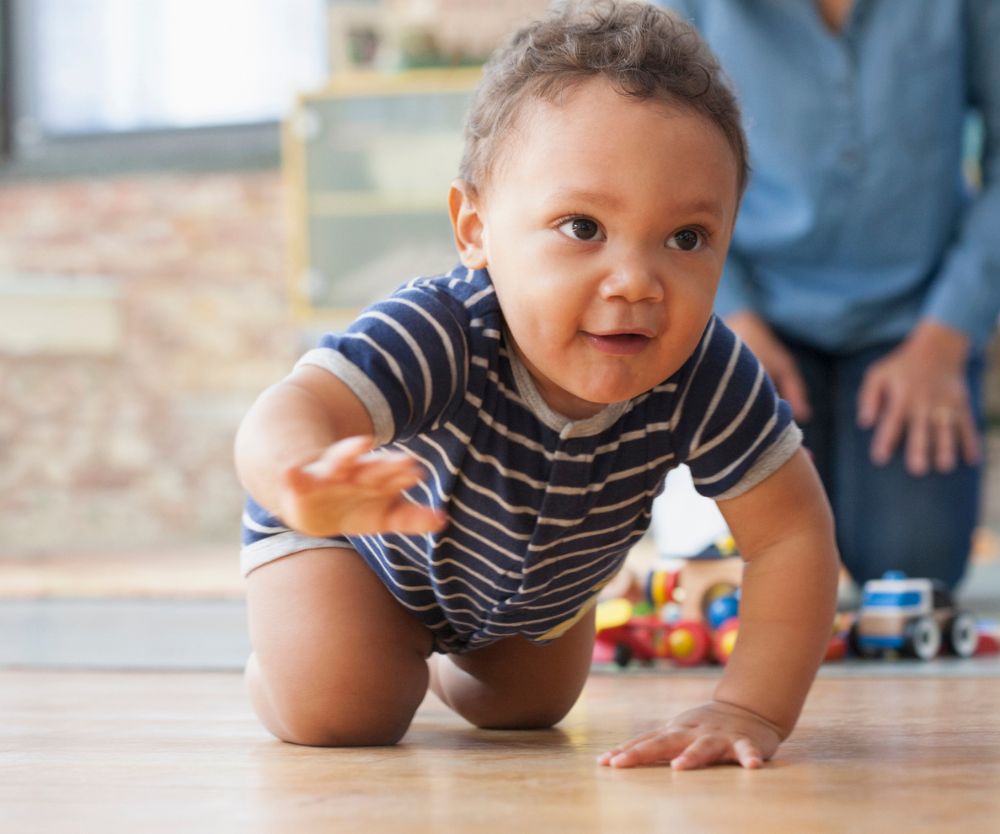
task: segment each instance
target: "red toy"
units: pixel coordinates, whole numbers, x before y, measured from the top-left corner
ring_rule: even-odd
[[[705,662],[709,658],[711,637],[705,624],[697,621],[664,622],[646,607],[637,610],[625,599],[614,599],[599,603],[597,614],[597,634],[594,651],[594,663],[613,663],[624,668],[632,661],[649,662],[658,659],[670,659],[675,665],[690,666]]]
[[[709,662],[726,663],[734,651],[738,634],[739,587],[742,578],[743,562],[734,552],[732,541],[727,540],[714,547],[711,552],[650,571],[642,585],[635,579],[618,585],[621,596],[599,602],[597,612],[597,632],[593,658],[595,663],[613,663],[623,668],[633,661],[648,663],[666,659],[678,666],[691,666]],[[825,660],[841,659],[846,653],[847,645],[843,635],[832,634]]]

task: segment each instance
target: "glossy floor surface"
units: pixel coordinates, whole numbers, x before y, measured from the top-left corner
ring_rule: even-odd
[[[546,732],[486,732],[472,729],[429,696],[403,743],[393,748],[326,750],[281,745],[259,728],[245,701],[240,676],[232,673],[19,671],[0,669],[0,832],[296,832],[463,832],[521,834],[532,832],[694,832],[698,833],[873,832],[996,834],[1000,829],[1000,679],[992,676],[882,674],[820,677],[798,730],[766,768],[749,773],[730,766],[677,774],[664,767],[616,771],[596,766],[594,757],[604,749],[709,696],[716,672],[593,675],[580,701],[559,729]]]

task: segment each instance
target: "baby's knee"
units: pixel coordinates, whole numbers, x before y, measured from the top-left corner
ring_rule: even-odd
[[[283,741],[298,745],[322,747],[392,746],[401,740],[409,726],[409,719],[388,720],[384,715],[374,719],[348,714],[339,709],[322,709],[318,711],[296,705],[291,705],[279,714],[276,736]]]
[[[529,730],[550,729],[560,722],[568,713],[575,702],[575,698],[541,697],[511,698],[501,702],[463,704],[457,709],[466,719],[480,729],[499,730]]]
[[[282,741],[300,745],[325,747],[386,746],[396,744],[406,733],[420,699],[403,697],[390,691],[373,693],[349,681],[303,681],[290,678],[264,681],[254,659],[248,664],[246,678],[252,705],[267,730]]]

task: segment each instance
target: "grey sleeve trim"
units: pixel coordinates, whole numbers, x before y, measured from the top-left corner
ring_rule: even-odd
[[[299,359],[295,366],[312,365],[325,369],[336,376],[348,386],[364,405],[368,412],[373,424],[376,446],[383,445],[391,440],[395,432],[393,416],[387,400],[379,389],[364,372],[342,354],[330,348],[316,348],[309,351]]]
[[[354,548],[346,538],[318,538],[306,536],[293,531],[289,531],[241,548],[240,561],[241,575],[245,577],[256,568],[289,555],[305,550],[323,548]]]
[[[784,465],[800,447],[802,442],[802,430],[792,421],[771,447],[759,457],[738,483],[720,495],[713,496],[713,500],[718,501],[738,497],[766,479]]]

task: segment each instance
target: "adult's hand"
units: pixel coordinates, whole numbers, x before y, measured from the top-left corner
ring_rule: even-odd
[[[748,311],[741,311],[726,317],[726,323],[750,349],[761,363],[773,382],[780,396],[789,403],[794,418],[802,423],[811,419],[811,408],[806,387],[795,360],[763,319],[755,313]]]
[[[859,427],[875,429],[869,453],[875,465],[885,465],[905,436],[905,466],[915,477],[927,474],[933,468],[940,472],[949,472],[957,466],[959,454],[966,463],[973,464],[979,460],[981,452],[979,435],[974,421],[965,374],[969,348],[968,338],[961,332],[940,323],[926,320],[919,324],[902,344],[868,369],[858,394],[857,417]]]

